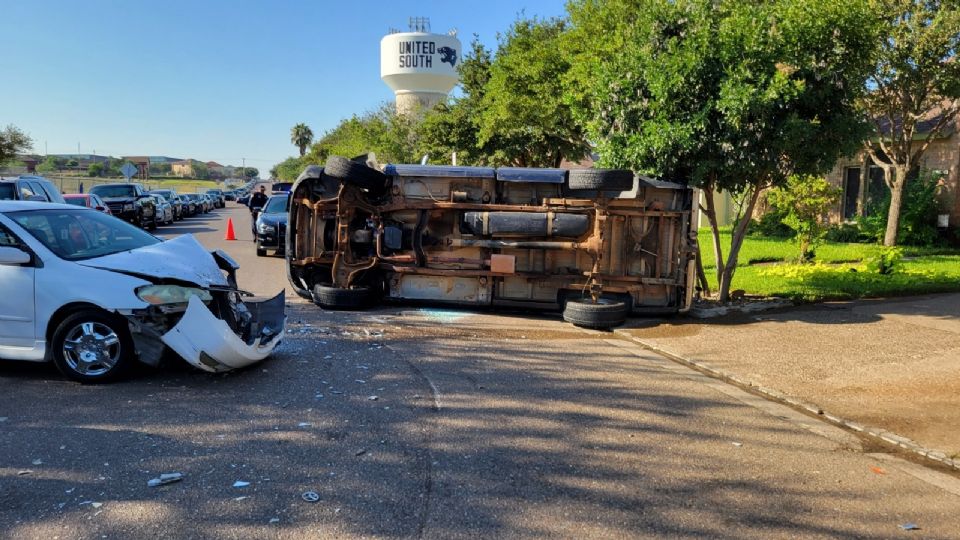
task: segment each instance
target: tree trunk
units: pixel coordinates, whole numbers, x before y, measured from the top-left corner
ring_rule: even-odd
[[[736,270],[739,252],[742,246],[744,240],[756,205],[762,190],[759,182],[747,188],[753,190],[748,194],[747,205],[734,230],[730,249],[726,263],[722,268],[721,278],[719,284],[719,302],[724,303],[728,302],[731,282]]]
[[[714,190],[712,184],[703,187],[704,198],[706,206],[705,213],[710,226],[715,258],[716,271],[718,283],[722,282],[722,270],[724,262],[720,240],[719,228],[714,197]]]
[[[907,167],[898,165],[891,170],[895,175],[891,187],[891,199],[883,245],[891,247],[896,245],[899,226],[902,203],[907,174]]]
[[[700,284],[701,291],[703,296],[709,297],[711,294],[709,283],[706,277],[702,262],[701,249],[702,249],[698,243],[698,247],[696,257],[696,270],[698,283]]]

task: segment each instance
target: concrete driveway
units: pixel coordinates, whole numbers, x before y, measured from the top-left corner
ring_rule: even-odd
[[[960,369],[960,293],[913,298],[830,303],[755,315],[727,317],[711,321],[694,321],[680,318],[663,321],[633,321],[637,328],[624,331],[643,342],[685,358],[706,362],[756,383],[817,404],[838,415],[904,435],[929,448],[940,449],[948,455],[960,455]]]
[[[273,359],[234,374],[212,375],[177,366],[143,371],[127,382],[106,386],[82,386],[62,380],[50,367],[0,363],[0,530],[9,538],[552,538],[712,537],[716,538],[955,537],[960,528],[960,481],[900,460],[839,429],[688,370],[613,334],[576,330],[553,315],[476,313],[398,306],[357,313],[331,313],[294,298],[289,307],[289,334]],[[233,216],[237,232],[250,231],[242,209],[231,207],[215,216],[187,223],[209,247],[226,246],[241,262],[240,286],[265,294],[284,286],[281,258],[256,258],[251,241],[222,242],[222,217]],[[164,472],[184,472],[184,481],[154,489],[146,481]],[[319,502],[303,501],[305,491],[317,491]],[[923,530],[909,533],[900,527],[912,523]]]

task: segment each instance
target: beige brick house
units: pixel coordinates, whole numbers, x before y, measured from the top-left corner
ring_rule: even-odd
[[[889,191],[884,182],[882,170],[876,166],[865,152],[860,152],[854,156],[841,159],[830,173],[826,175],[827,180],[842,189],[842,198],[831,214],[831,220],[835,222],[852,221],[863,215],[870,202],[885,195]],[[957,128],[960,114],[942,131],[942,136],[932,141],[920,161],[919,168],[930,173],[940,175],[940,186],[938,194],[941,204],[941,214],[949,215],[949,226],[953,228],[960,227],[960,166],[960,132]],[[922,122],[918,125],[918,135],[914,144],[921,145],[935,119]]]

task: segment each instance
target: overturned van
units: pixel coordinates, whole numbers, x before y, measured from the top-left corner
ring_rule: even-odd
[[[696,245],[693,190],[685,186],[636,176],[631,171],[591,169],[580,170],[404,165],[377,167],[375,163],[332,157],[323,168],[309,167],[292,187],[287,235],[287,269],[290,282],[297,293],[328,309],[363,308],[381,300],[422,301],[463,306],[502,306],[561,310],[566,321],[585,327],[606,328],[620,325],[629,314],[669,313],[687,310],[692,299]]]

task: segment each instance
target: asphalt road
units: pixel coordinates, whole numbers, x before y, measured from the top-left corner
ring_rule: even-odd
[[[551,315],[475,313],[397,306],[360,313],[327,313],[290,294],[288,336],[273,358],[244,371],[214,376],[178,366],[142,371],[128,381],[107,386],[83,386],[66,381],[45,365],[0,364],[0,536],[7,538],[502,538],[525,537],[588,538],[689,537],[743,538],[888,537],[960,538],[960,482],[954,477],[901,461],[847,433],[681,367],[612,334],[577,330]],[[240,286],[263,295],[286,286],[281,258],[255,256],[246,210],[235,206],[161,230],[162,234],[194,233],[206,246],[226,248],[241,263]],[[183,482],[151,488],[147,480],[168,472],[183,472]],[[223,241],[224,217],[232,217],[239,241]],[[315,490],[320,500],[306,503],[300,494]]]

